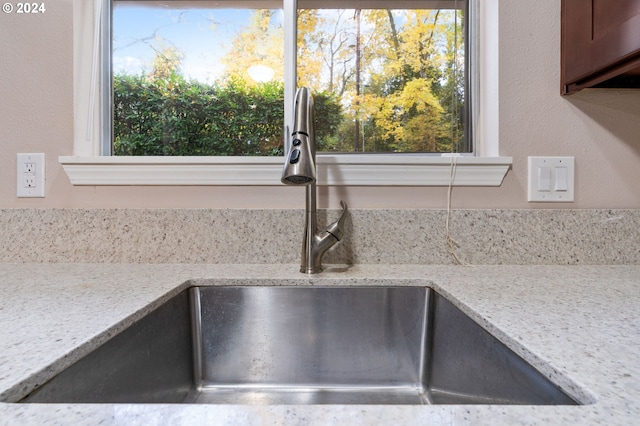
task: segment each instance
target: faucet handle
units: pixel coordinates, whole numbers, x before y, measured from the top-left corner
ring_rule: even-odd
[[[335,222],[330,225],[325,230],[330,233],[339,241],[343,238],[344,234],[344,230],[346,218],[346,215],[348,208],[347,204],[341,199],[340,204],[343,210],[339,219]]]

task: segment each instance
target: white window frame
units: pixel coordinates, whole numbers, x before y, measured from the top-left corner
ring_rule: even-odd
[[[106,156],[101,153],[102,124],[99,105],[100,83],[90,76],[96,75],[95,67],[102,66],[102,78],[111,78],[108,63],[111,54],[93,50],[99,43],[87,34],[99,34],[93,24],[103,1],[74,0],[74,145],[73,156],[59,156],[59,161],[73,185],[180,185],[265,186],[280,185],[283,157],[202,157]],[[477,112],[474,122],[476,139],[475,156],[419,154],[318,154],[318,185],[392,186],[500,186],[512,163],[512,157],[499,157],[499,116],[498,61],[499,45],[498,14],[499,0],[470,0],[470,22],[480,22],[479,28],[473,29],[476,57],[469,60],[479,62],[472,76],[477,89],[473,111]],[[296,16],[286,8],[297,8],[295,0],[284,0],[285,16]],[[285,37],[295,37],[295,22],[286,22]],[[285,61],[295,61],[295,52],[290,46],[285,52]],[[293,93],[285,92],[285,111],[289,111],[287,102],[293,102]],[[284,76],[295,81],[295,76]],[[478,19],[473,19],[473,13],[477,13]]]

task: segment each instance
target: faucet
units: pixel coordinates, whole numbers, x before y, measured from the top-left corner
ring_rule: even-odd
[[[292,185],[306,185],[305,226],[303,241],[301,267],[300,272],[310,274],[322,272],[322,258],[325,252],[341,240],[344,234],[344,225],[346,217],[347,205],[344,201],[339,201],[343,210],[339,219],[327,227],[324,231],[318,232],[317,226],[316,207],[317,194],[316,183],[316,168],[315,128],[313,98],[309,89],[303,87],[298,89],[295,97],[293,130],[284,165],[281,179],[282,183]]]

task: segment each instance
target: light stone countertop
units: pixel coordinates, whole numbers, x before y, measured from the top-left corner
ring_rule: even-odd
[[[159,404],[28,404],[0,403],[0,424],[138,424],[142,425],[241,424],[346,424],[350,425],[419,424],[474,424],[508,425],[591,424],[624,425],[637,424],[640,414],[640,266],[489,266],[467,267],[403,265],[360,265],[348,268],[336,268],[312,277],[299,274],[297,265],[185,265],[59,264],[0,264],[0,401],[15,401],[162,302],[191,284],[290,285],[429,285],[433,287],[586,406],[501,406],[497,405],[383,406],[364,405],[270,406]]]

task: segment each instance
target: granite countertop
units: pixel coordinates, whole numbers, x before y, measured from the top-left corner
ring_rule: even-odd
[[[490,424],[494,425],[535,424],[635,424],[640,416],[640,272],[640,266],[486,266],[468,267],[401,265],[363,265],[347,268],[334,268],[312,278],[299,274],[297,265],[184,265],[58,264],[0,264],[0,401],[10,401],[0,403],[0,424],[290,424]],[[392,284],[418,280],[432,286],[586,406],[470,406],[466,405],[430,406],[375,406],[371,405],[267,406],[161,404],[18,404],[12,403],[162,302],[191,284],[287,285],[363,285]]]

